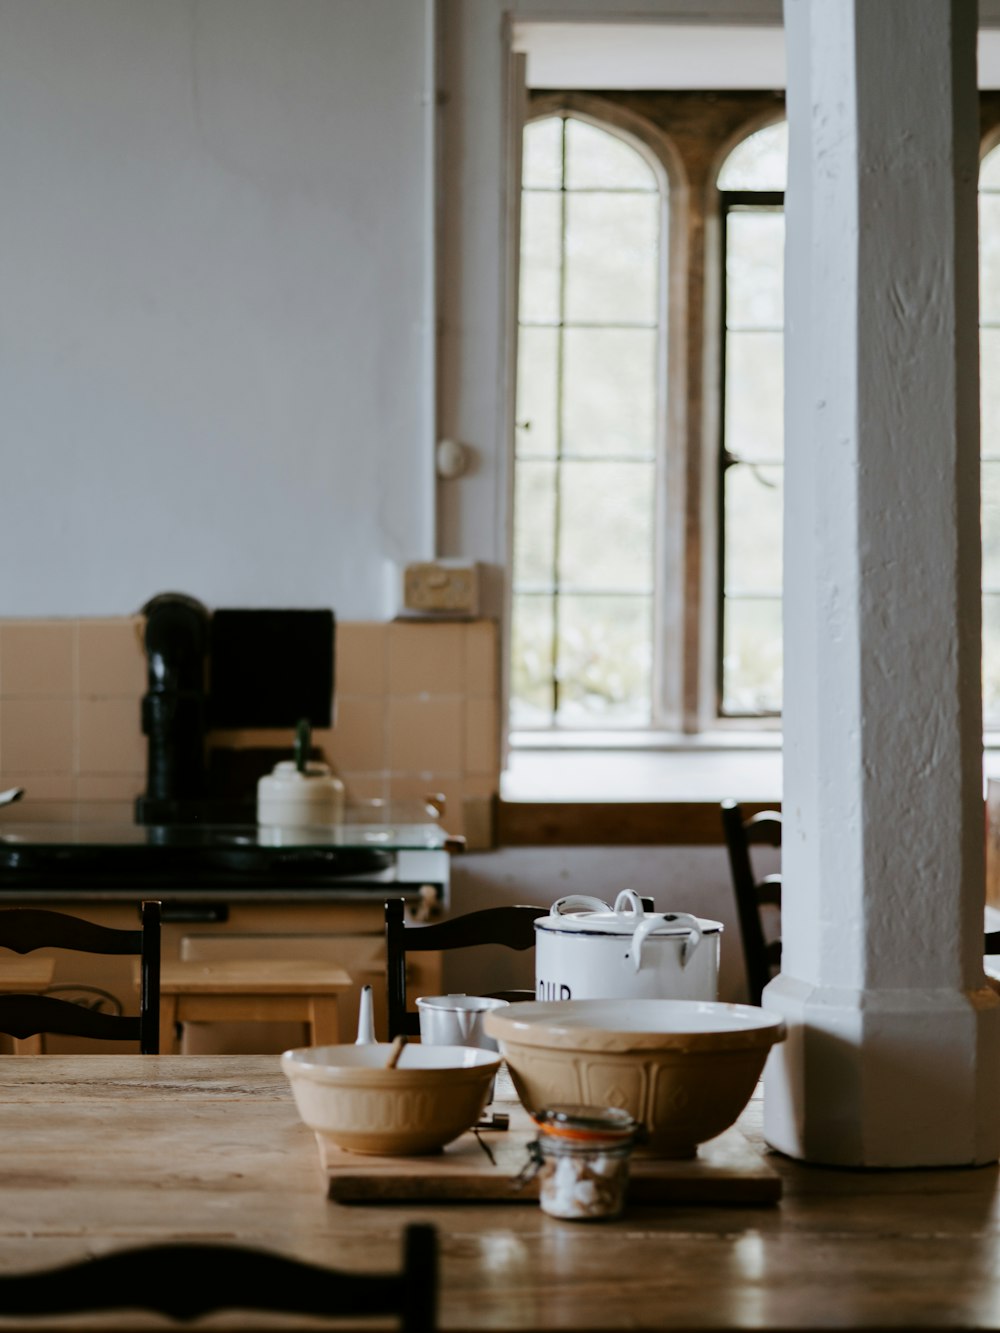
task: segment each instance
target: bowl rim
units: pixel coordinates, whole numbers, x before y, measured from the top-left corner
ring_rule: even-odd
[[[501,1042],[556,1048],[566,1051],[595,1049],[606,1050],[721,1050],[767,1047],[785,1039],[788,1031],[783,1017],[775,1012],[751,1005],[713,1001],[641,999],[576,1000],[572,1001],[525,1001],[486,1015],[483,1030]],[[669,1029],[627,1024],[627,1015],[658,1010],[674,1015],[678,1025]],[[625,1020],[620,1027],[586,1022],[588,1015],[622,1012]],[[693,1023],[696,1013],[707,1013],[729,1021],[713,1028]]]
[[[495,1073],[502,1059],[498,1052],[479,1047],[438,1045],[431,1048],[436,1052],[461,1052],[462,1056],[453,1063],[408,1066],[405,1062],[407,1050],[422,1047],[420,1042],[408,1043],[394,1069],[385,1069],[385,1062],[393,1048],[391,1043],[341,1043],[332,1045],[289,1048],[280,1054],[280,1066],[286,1074],[306,1074],[342,1081],[363,1075],[368,1079],[375,1078],[382,1084],[400,1083],[400,1076],[405,1076],[408,1083],[431,1076],[446,1079],[462,1076],[478,1077],[487,1071]],[[333,1052],[357,1052],[363,1050],[381,1053],[381,1063],[352,1062],[333,1063],[327,1054]]]

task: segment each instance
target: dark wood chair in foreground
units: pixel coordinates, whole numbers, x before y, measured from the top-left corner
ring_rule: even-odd
[[[437,1317],[437,1234],[429,1224],[411,1224],[405,1229],[402,1269],[392,1272],[356,1272],[319,1266],[257,1248],[209,1242],[140,1245],[50,1269],[0,1274],[0,1317],[66,1315],[129,1309],[149,1311],[186,1322],[217,1311],[234,1310],[327,1316],[332,1319],[397,1316],[400,1333],[434,1333]]]
[[[535,943],[534,920],[549,913],[549,908],[531,905],[509,905],[475,911],[430,925],[406,925],[404,900],[400,898],[385,902],[385,921],[387,960],[387,1017],[390,1040],[399,1035],[418,1036],[420,1032],[419,1013],[406,1008],[406,957],[408,953],[420,951],[427,952],[486,945],[500,945],[518,952],[533,948]],[[485,993],[491,996],[514,1002],[535,999],[535,990],[518,989]]]
[[[768,907],[781,911],[781,874],[776,872],[758,878],[753,866],[751,847],[757,845],[781,847],[782,819],[780,811],[768,810],[746,817],[739,803],[730,798],[721,802],[721,816],[729,860],[743,954],[749,1004],[760,1005],[763,988],[780,967],[781,953],[780,931],[768,933],[765,927],[765,914]]]
[[[0,1031],[14,1038],[16,1053],[39,1052],[42,1033],[106,1040],[138,1042],[142,1054],[157,1054],[159,1047],[160,963],[161,903],[154,900],[142,902],[139,927],[132,929],[104,926],[65,912],[48,909],[14,908],[0,910],[0,947],[22,955],[44,947],[104,955],[131,955],[140,958],[139,1012],[137,1016],[109,1013],[49,994],[0,994]]]

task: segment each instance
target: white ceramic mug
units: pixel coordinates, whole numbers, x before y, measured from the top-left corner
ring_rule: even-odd
[[[496,998],[461,994],[439,996],[417,997],[416,1004],[419,1014],[421,1040],[422,1044],[472,1046],[494,1051],[498,1050],[498,1043],[483,1032],[483,1022],[486,1012],[506,1006],[508,1001]]]

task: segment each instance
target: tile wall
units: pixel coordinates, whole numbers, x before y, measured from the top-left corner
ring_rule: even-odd
[[[495,621],[342,623],[336,627],[335,727],[315,730],[313,738],[346,786],[349,801],[412,799],[439,792],[446,798],[445,825],[456,835],[480,826],[500,781],[497,638]],[[0,790],[21,785],[27,792],[17,818],[29,818],[38,801],[46,804],[79,801],[106,802],[119,808],[145,789],[146,740],[141,731],[141,699],[147,688],[142,617],[113,619],[0,620]],[[212,732],[209,745],[287,747],[291,758],[291,730]]]

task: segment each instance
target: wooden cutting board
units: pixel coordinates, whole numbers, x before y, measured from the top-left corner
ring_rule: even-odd
[[[528,1160],[528,1144],[536,1133],[523,1108],[494,1106],[510,1115],[508,1130],[485,1129],[466,1133],[438,1153],[419,1157],[374,1156],[340,1151],[327,1155],[328,1197],[339,1203],[365,1204],[445,1201],[533,1203],[539,1198],[537,1180],[519,1187],[516,1179]],[[736,1127],[702,1145],[695,1160],[651,1160],[636,1154],[631,1158],[628,1203],[772,1204],[781,1199],[782,1179]]]

